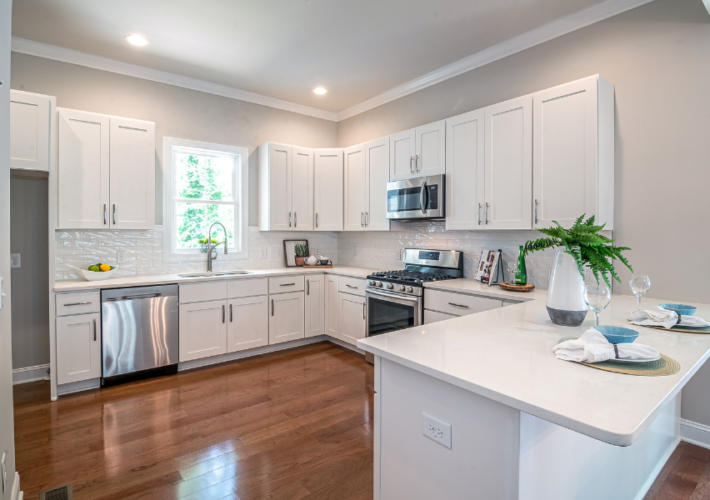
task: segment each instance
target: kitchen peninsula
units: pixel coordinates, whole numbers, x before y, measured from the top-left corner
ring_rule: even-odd
[[[680,391],[710,355],[710,335],[680,333],[630,326],[641,333],[637,342],[652,346],[681,364],[680,371],[671,376],[647,377],[612,373],[556,359],[551,348],[563,338],[579,336],[594,323],[590,314],[581,327],[569,328],[552,325],[546,312],[543,292],[536,292],[527,302],[360,340],[357,346],[375,355],[375,499],[387,500],[401,498],[572,499],[642,499],[679,441]],[[614,295],[611,305],[601,316],[600,323],[628,326],[627,317],[636,306],[634,297]],[[477,294],[487,288],[472,280],[453,280],[426,288]],[[644,297],[641,307],[652,308],[664,301]],[[697,303],[699,317],[710,317],[710,306]],[[426,433],[442,431],[435,440]],[[432,429],[430,417],[441,420]]]

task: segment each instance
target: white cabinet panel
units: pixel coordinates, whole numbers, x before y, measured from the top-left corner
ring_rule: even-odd
[[[304,292],[294,292],[269,296],[270,303],[269,330],[269,344],[274,344],[304,338]]]
[[[109,227],[108,215],[109,203],[109,128],[110,120],[108,116],[66,109],[58,109],[58,228],[81,228],[104,229]]]
[[[293,219],[293,224],[292,229],[300,231],[309,231],[313,229],[313,170],[314,166],[312,150],[298,147],[292,147],[292,175],[291,173],[292,184],[291,188]]]
[[[247,349],[268,345],[269,340],[268,329],[268,296],[261,296],[251,297],[229,300],[228,305],[227,352],[235,352]]]
[[[227,301],[221,300],[219,301],[205,302],[189,304],[180,304],[179,309],[179,340],[180,362],[227,353]]]
[[[153,229],[155,225],[155,126],[152,122],[110,117],[110,199],[111,207],[109,225],[115,229]]]
[[[416,140],[415,129],[411,129],[390,136],[390,182],[412,178],[416,176],[414,169],[414,157],[416,154]]]
[[[289,231],[292,201],[291,196],[292,147],[267,142],[259,147],[259,225],[261,231]]]
[[[100,327],[101,329],[100,313],[61,317],[56,319],[57,353],[57,384],[64,384],[101,377],[102,373],[101,338]]]
[[[325,275],[325,332],[326,334],[335,338],[340,338],[338,333],[339,325],[339,277],[334,275]]]
[[[339,296],[339,338],[344,341],[355,345],[358,339],[363,339],[366,335],[366,301],[365,297],[341,292]]]
[[[365,279],[341,276],[339,278],[339,291],[346,293],[358,295],[365,296],[366,290],[366,281]]]
[[[366,163],[365,144],[361,144],[344,150],[344,155],[345,169],[344,167],[345,180],[344,201],[345,199],[344,214],[344,230],[349,231],[357,231],[364,230],[365,226],[364,218],[365,220],[367,189],[367,176]]]
[[[416,154],[414,163],[415,177],[439,175],[445,173],[445,137],[446,123],[443,119],[442,121],[437,122],[415,128],[416,142]]]
[[[483,209],[485,229],[530,229],[532,225],[532,98],[527,96],[491,106],[485,109],[485,205]]]
[[[446,229],[451,230],[483,229],[483,206],[485,202],[484,183],[485,142],[484,137],[484,109],[457,116],[446,121]]]
[[[275,278],[269,278],[269,294],[276,294],[299,291],[303,291],[305,286],[304,276],[287,276]]]
[[[461,316],[485,311],[502,307],[503,304],[501,300],[443,291],[425,290],[424,300],[427,309],[454,315]]]
[[[241,279],[227,282],[228,298],[237,298],[262,295],[268,295],[268,278],[260,278],[258,279]]]
[[[343,192],[344,188],[343,171],[343,149],[329,149],[327,150],[316,150],[314,154],[315,158],[314,173],[314,195],[315,229],[323,231],[343,231]]]
[[[325,274],[318,276],[306,276],[306,283],[305,310],[305,337],[312,337],[325,334],[325,311],[324,313],[325,303],[324,291],[325,285]]]
[[[93,291],[65,293],[59,293],[55,295],[55,304],[56,316],[60,316],[84,314],[94,312],[100,312],[101,308],[100,293],[97,289]]]
[[[10,94],[10,168],[26,169],[41,171],[49,171],[50,154],[49,156],[52,99],[48,96],[19,91],[11,89]]]
[[[390,174],[389,164],[390,160],[390,137],[385,137],[369,142],[365,145],[366,155],[367,187],[367,194],[365,224],[366,230],[390,230],[390,221],[387,217],[387,186]]]
[[[436,311],[424,310],[424,325],[459,317],[455,315],[438,312]]]
[[[190,284],[183,284],[179,285],[179,302],[182,303],[213,301],[227,298],[227,281],[216,281],[214,282],[206,282]]]

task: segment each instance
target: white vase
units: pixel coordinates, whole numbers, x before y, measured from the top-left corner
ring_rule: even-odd
[[[579,271],[575,259],[561,247],[556,250],[547,297],[547,311],[553,323],[564,326],[580,326],[584,321],[588,311],[584,298],[584,280]]]

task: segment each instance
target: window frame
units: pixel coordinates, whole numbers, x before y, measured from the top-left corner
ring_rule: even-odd
[[[177,171],[175,167],[176,155],[172,154],[176,148],[206,155],[221,156],[225,155],[238,156],[235,160],[236,171],[233,177],[233,195],[236,199],[234,204],[235,214],[234,240],[239,239],[241,248],[237,251],[232,240],[228,255],[220,255],[220,259],[230,261],[248,259],[248,209],[249,205],[248,192],[249,188],[248,169],[249,149],[244,147],[226,145],[169,137],[164,137],[163,144],[163,262],[172,262],[195,261],[206,260],[206,256],[197,249],[186,251],[178,251],[173,240],[173,235],[177,229],[175,207],[176,201]],[[223,232],[216,229],[213,232],[213,238]],[[190,200],[197,202],[201,200]]]

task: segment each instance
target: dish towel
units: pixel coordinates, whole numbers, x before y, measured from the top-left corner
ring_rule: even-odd
[[[698,328],[710,326],[710,323],[698,317],[690,316],[680,316],[674,311],[659,308],[655,310],[642,310],[636,311],[631,314],[630,323],[643,326],[658,326],[669,329],[677,325],[688,327],[693,327]]]
[[[630,343],[615,344],[609,343],[605,336],[594,328],[590,328],[579,338],[559,343],[553,347],[556,357],[560,360],[590,363],[596,363],[617,358],[622,359],[642,361],[646,360],[650,361],[658,359],[660,355],[657,350],[647,345]]]

